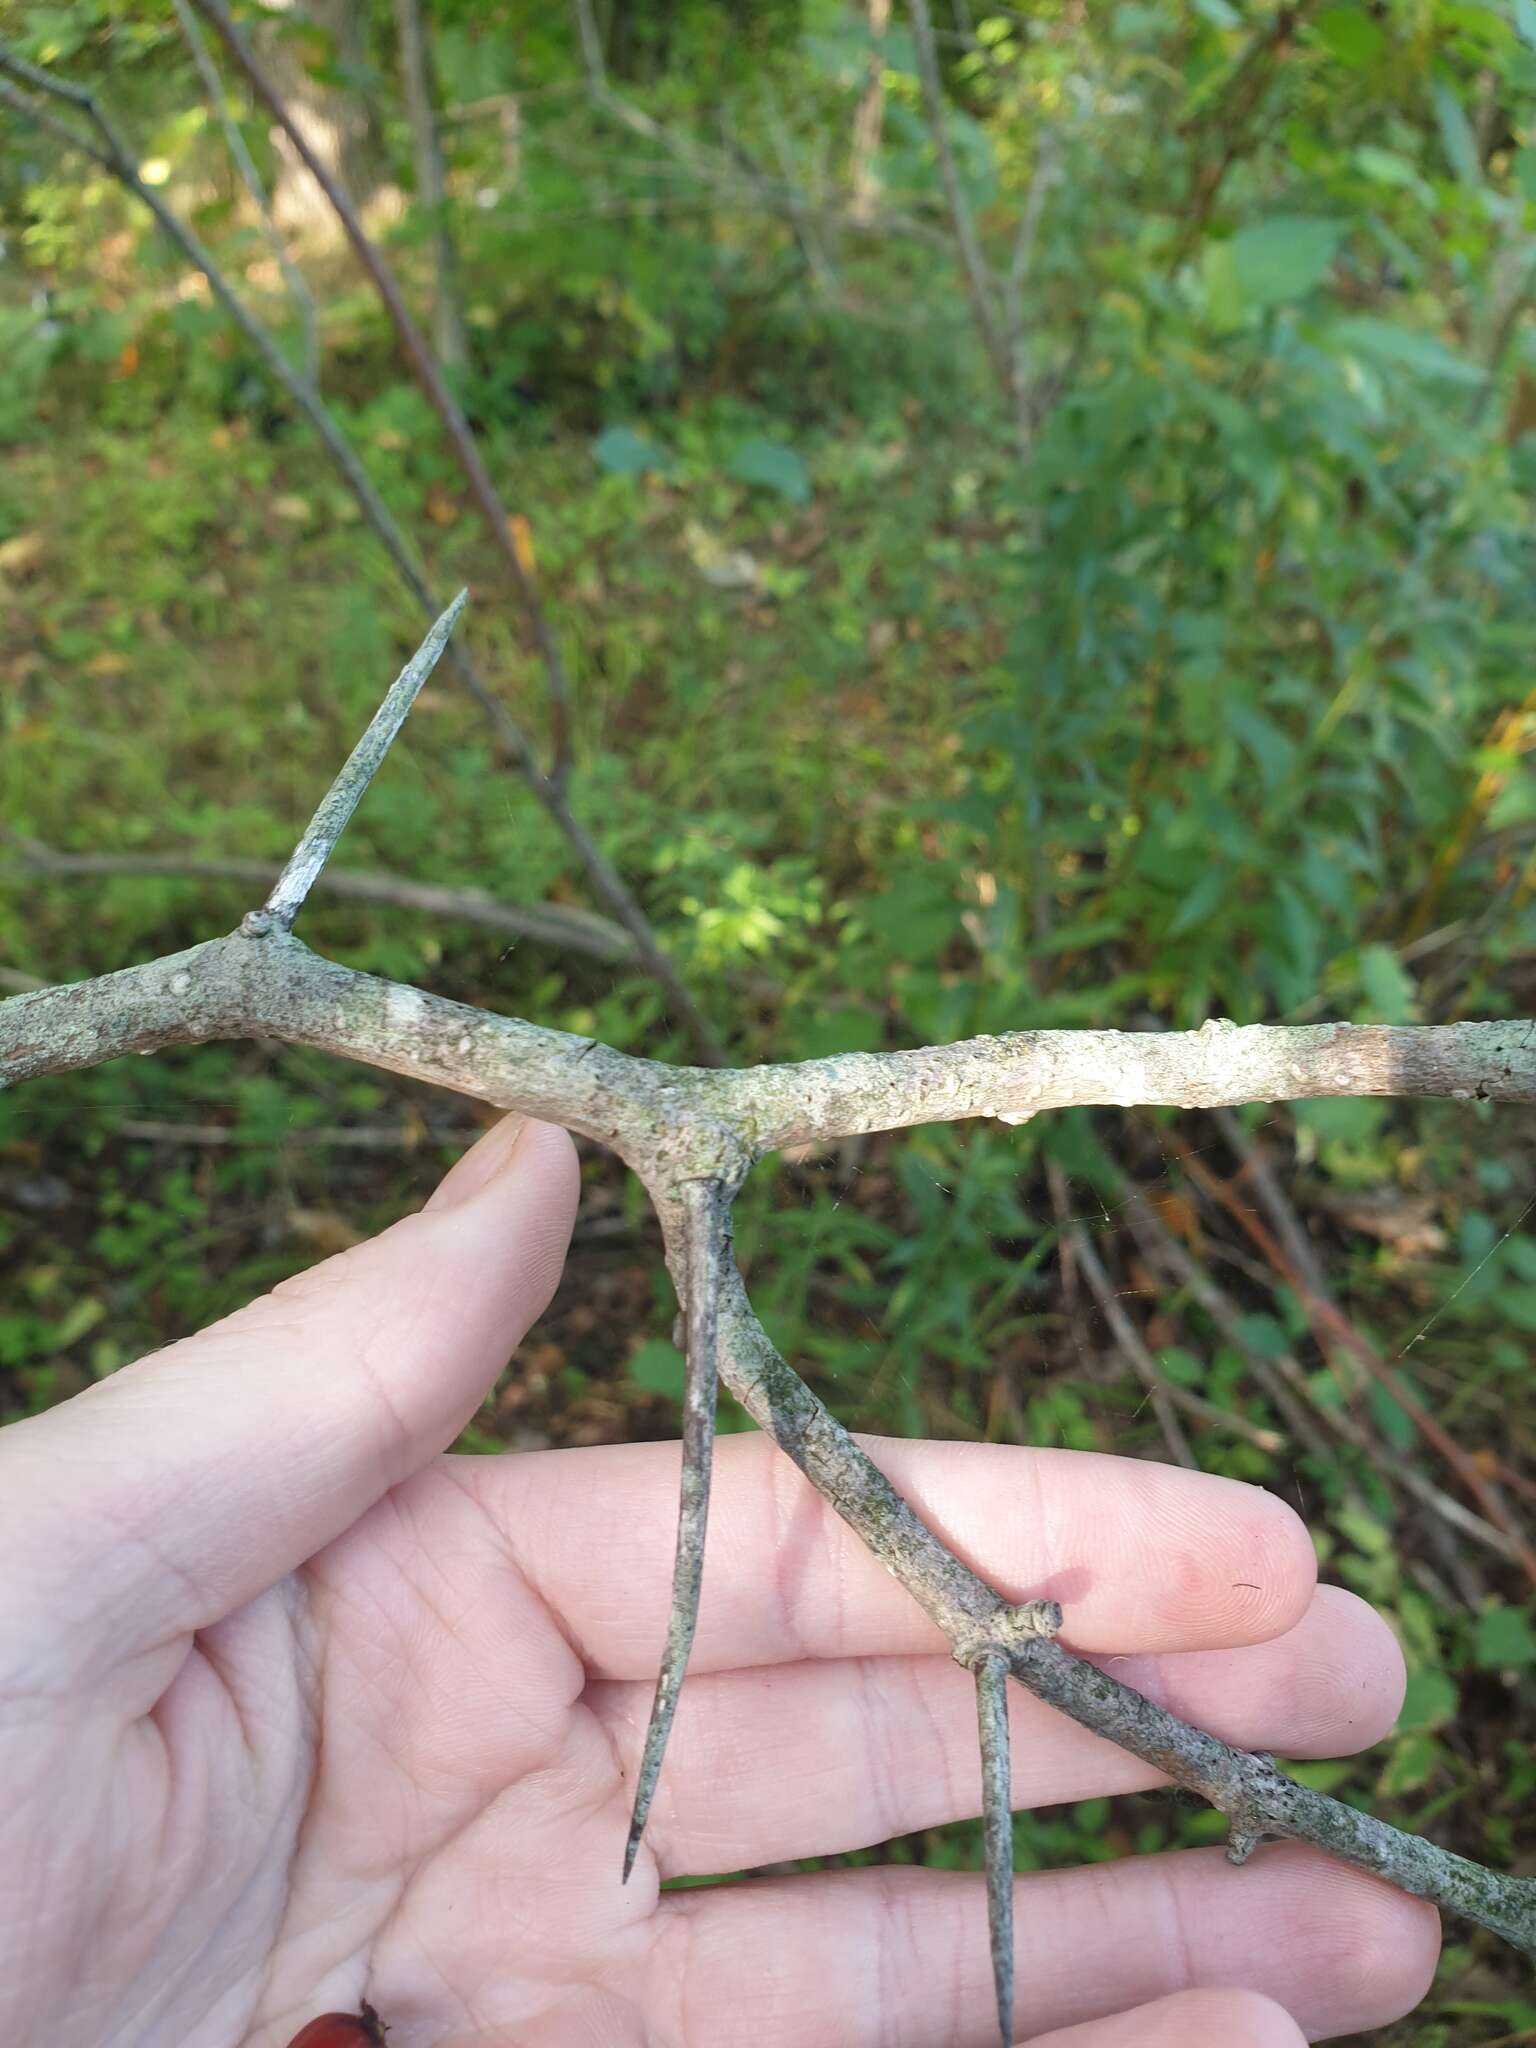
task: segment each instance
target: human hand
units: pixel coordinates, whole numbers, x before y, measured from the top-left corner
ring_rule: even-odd
[[[441,1456],[555,1286],[575,1207],[575,1156],[563,1132],[509,1118],[454,1168],[423,1213],[45,1415],[0,1432],[0,2040],[49,2048],[281,2048],[316,2013],[376,2004],[397,2048],[827,2048],[990,2041],[995,2024],[980,1878],[898,1866],[662,1892],[661,1880],[847,1851],[979,1810],[973,1691],[936,1630],[763,1437],[720,1442],[699,1635],[641,1859],[627,1888],[618,1883],[632,1785],[665,1625],[679,1473],[675,1444],[480,1459]],[[921,1514],[1006,1595],[1060,1597],[1069,1644],[1228,1740],[1294,1755],[1329,1755],[1376,1741],[1400,1702],[1401,1660],[1386,1626],[1348,1593],[1314,1586],[1311,1544],[1287,1507],[1255,1488],[1141,1462],[996,1447],[883,1442],[873,1453]],[[1311,1851],[1275,1844],[1237,1871],[1212,1849],[1036,1875],[1018,1883],[1019,2036],[1073,2048],[1271,2048],[1384,2023],[1423,1996],[1437,1949],[1434,1911]],[[1013,1688],[1014,1803],[1056,1803],[1151,1784],[1151,1772]]]

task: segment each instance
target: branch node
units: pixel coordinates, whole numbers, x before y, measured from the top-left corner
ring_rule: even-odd
[[[996,1656],[1008,1661],[1029,1642],[1057,1635],[1063,1623],[1063,1611],[1059,1602],[1038,1598],[1015,1605],[1003,1605],[985,1619],[970,1623],[962,1632],[952,1635],[952,1654],[956,1662],[974,1672]]]
[[[1230,1821],[1226,1853],[1227,1859],[1233,1865],[1240,1866],[1247,1862],[1264,1838],[1263,1830],[1231,1817]]]

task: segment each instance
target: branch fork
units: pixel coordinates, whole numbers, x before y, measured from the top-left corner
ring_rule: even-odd
[[[309,951],[291,925],[451,632],[463,595],[435,623],[319,808],[266,902],[233,934],[90,981],[38,990],[0,1002],[0,1085],[170,1045],[255,1035],[336,1052],[562,1124],[617,1151],[644,1183],[661,1219],[667,1261],[683,1305],[687,1366],[682,1487],[671,1619],[623,1857],[626,1877],[638,1852],[691,1648],[703,1565],[717,1382],[723,1383],[941,1629],[977,1686],[989,1914],[1000,2034],[1011,2041],[1014,1980],[1007,1679],[1219,1808],[1230,1819],[1229,1857],[1242,1863],[1267,1835],[1299,1838],[1476,1922],[1536,1958],[1536,1880],[1490,1871],[1287,1778],[1270,1758],[1233,1750],[1061,1646],[1062,1608],[1051,1599],[1008,1603],[947,1549],[772,1346],[750,1303],[731,1249],[730,1207],[753,1160],[785,1144],[929,1122],[1103,1101],[1210,1105],[1334,1093],[1472,1094],[1536,1101],[1536,1023],[1471,1024],[1437,1028],[1219,1028],[1192,1033],[1037,1032],[879,1056],[853,1055],[747,1071],[672,1067],[346,969]]]

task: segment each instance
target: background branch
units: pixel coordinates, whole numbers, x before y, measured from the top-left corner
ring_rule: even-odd
[[[210,108],[220,125],[229,154],[254,204],[262,230],[301,319],[303,339],[302,366],[307,377],[318,386],[320,374],[319,314],[302,272],[289,254],[284,237],[275,224],[265,184],[230,109],[224,87],[188,0],[173,0],[177,20],[204,88]]]
[[[638,963],[638,955],[631,937],[621,926],[588,910],[552,903],[521,905],[504,903],[479,890],[453,888],[328,864],[314,885],[323,894],[406,909],[479,926],[499,934],[543,942],[610,963]],[[16,848],[16,863],[0,862],[0,873],[27,869],[63,879],[85,879],[98,876],[137,876],[238,883],[268,889],[279,871],[278,863],[165,852],[88,853],[64,852],[27,837],[0,832],[0,845],[8,842]]]
[[[415,154],[417,198],[428,213],[434,275],[433,332],[436,354],[447,372],[461,372],[469,362],[469,349],[460,305],[458,261],[447,210],[447,192],[440,142],[430,43],[419,0],[394,0],[401,70]],[[188,5],[190,0],[178,0],[178,6]]]
[[[244,306],[209,252],[155,191],[139,177],[135,160],[93,95],[33,65],[0,44],[0,105],[6,105],[89,157],[133,193],[193,266],[205,276],[216,298],[310,422],[404,582],[430,619],[442,610],[409,543],[313,384],[290,364],[266,327]],[[725,1056],[721,1041],[658,941],[640,905],[572,808],[567,782],[544,774],[525,735],[483,678],[466,649],[451,649],[456,671],[486,717],[506,758],[519,769],[577,856],[600,899],[629,933],[643,967],[661,984],[702,1061],[721,1065]],[[98,131],[100,142],[85,136],[15,89],[4,74],[85,111]]]
[[[282,96],[220,0],[192,0],[215,31],[320,188],[385,309],[405,357],[440,422],[518,600],[544,668],[551,709],[554,748],[547,776],[558,791],[566,784],[571,762],[571,691],[564,660],[542,604],[532,570],[518,548],[508,514],[485,467],[465,417],[448,388],[437,359],[409,313],[398,286],[379,249],[366,232],[350,199],[314,152]]]
[[[1218,1180],[1197,1157],[1175,1141],[1183,1165],[1197,1184],[1223,1205],[1293,1289],[1325,1350],[1344,1349],[1392,1397],[1426,1442],[1434,1448],[1479,1505],[1488,1521],[1504,1533],[1523,1572],[1536,1584],[1536,1552],[1519,1523],[1475,1458],[1458,1444],[1448,1430],[1345,1317],[1330,1297],[1313,1284],[1250,1207],[1237,1199],[1229,1185]]]
[[[953,150],[948,127],[948,105],[927,0],[908,0],[914,47],[930,134],[956,242],[961,269],[977,328],[1000,389],[1017,417],[1019,396],[1014,384],[1013,364],[994,298],[996,282],[983,252]]]

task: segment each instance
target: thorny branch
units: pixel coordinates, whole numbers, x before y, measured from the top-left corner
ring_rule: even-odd
[[[433,625],[417,653],[404,668],[326,794],[260,910],[248,917],[241,928],[250,937],[271,931],[287,933],[406,718],[423,684],[432,672],[467,601],[468,591],[462,589]]]
[[[1536,1100],[1536,1022],[1441,1027],[1238,1027],[1215,1020],[1190,1033],[1023,1032],[882,1055],[854,1055],[740,1071],[666,1067],[564,1033],[484,1012],[341,967],[309,951],[268,908],[225,937],[91,981],[28,992],[0,1003],[0,1085],[176,1044],[258,1035],[332,1051],[561,1124],[612,1147],[641,1178],[661,1218],[670,1269],[685,1307],[689,1382],[682,1511],[671,1623],[624,1865],[633,1862],[691,1640],[702,1560],[715,1374],[944,1632],[957,1660],[976,1674],[983,1739],[989,1910],[1001,2030],[1011,2039],[1012,1927],[1006,1856],[1008,1777],[998,1725],[999,1672],[1218,1808],[1228,1819],[1230,1859],[1242,1863],[1265,1837],[1296,1837],[1476,1922],[1536,1957],[1536,1879],[1493,1872],[1292,1781],[1268,1758],[1235,1750],[1163,1709],[1054,1640],[1064,1617],[1054,1600],[1005,1601],[940,1542],[774,1348],[757,1318],[729,1249],[729,1204],[754,1158],[793,1142],[979,1116],[1014,1122],[1069,1103],[1214,1105],[1326,1095],[1417,1094]],[[312,883],[385,749],[364,741],[301,840],[303,888]],[[393,710],[435,651],[430,641],[391,692]],[[281,912],[295,892],[273,891]]]
[[[988,1647],[974,1658],[972,1666],[976,1689],[982,1773],[985,1872],[995,1997],[1000,2031],[1005,2048],[1012,2041],[1014,1998],[1013,1865],[1010,1737],[1007,1694],[1008,1662],[1000,1650]]]
[[[701,1592],[718,1384],[718,1306],[722,1263],[729,1254],[729,1213],[737,1175],[730,1186],[716,1178],[682,1182],[675,1207],[681,1212],[681,1246],[676,1213],[663,1212],[663,1224],[681,1296],[687,1303],[680,1506],[671,1612],[659,1677],[636,1780],[631,1823],[624,1852],[622,1880],[630,1877],[647,1821],[694,1636]]]

